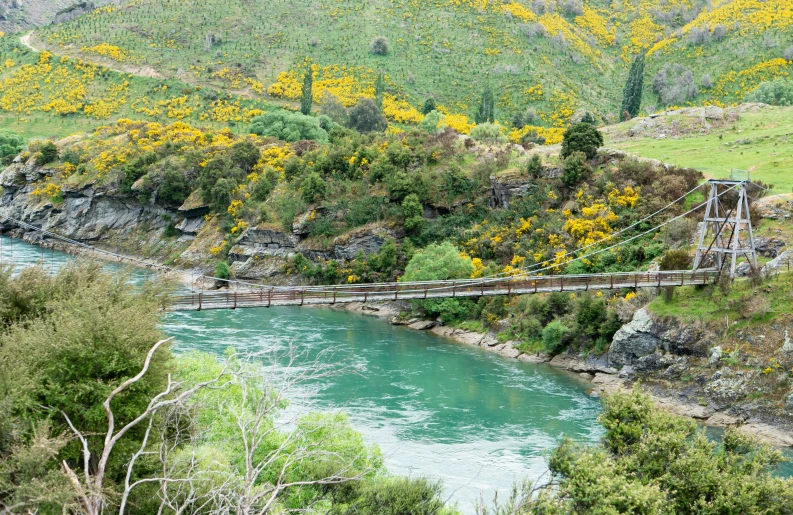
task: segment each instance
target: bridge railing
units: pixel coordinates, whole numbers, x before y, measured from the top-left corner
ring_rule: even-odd
[[[232,309],[240,307],[288,305],[330,304],[356,302],[371,302],[431,298],[446,298],[522,294],[561,291],[577,291],[707,284],[715,279],[718,273],[713,270],[700,270],[696,271],[667,271],[582,275],[546,276],[517,276],[497,278],[391,283],[293,287],[277,287],[263,286],[242,291],[224,290],[191,293],[172,297],[171,310]]]

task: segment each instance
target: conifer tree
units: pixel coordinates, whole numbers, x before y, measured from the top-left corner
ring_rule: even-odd
[[[430,97],[425,100],[422,111],[423,114],[426,115],[435,110],[436,110],[436,103],[433,97]]]
[[[302,86],[300,108],[301,113],[305,115],[310,115],[313,101],[313,71],[310,65],[306,72]]]
[[[384,76],[383,72],[379,72],[375,82],[375,99],[378,107],[382,109],[383,103],[383,97],[386,88]]]
[[[493,90],[488,85],[483,92],[479,107],[475,117],[475,121],[477,124],[486,123],[494,123],[495,119],[494,100]]]
[[[621,120],[626,118],[626,112],[629,119],[637,116],[640,110],[642,97],[645,60],[644,54],[640,53],[634,60],[631,66],[628,77],[623,92],[623,98],[620,115]]]

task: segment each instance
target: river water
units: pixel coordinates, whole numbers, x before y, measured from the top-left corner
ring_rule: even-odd
[[[243,353],[294,348],[300,350],[298,366],[311,362],[321,353],[322,359],[347,367],[344,372],[315,380],[292,398],[295,404],[328,411],[346,410],[354,427],[363,434],[366,442],[379,444],[389,470],[397,474],[423,475],[443,481],[448,497],[468,514],[482,495],[487,502],[496,490],[506,495],[515,481],[540,478],[547,470],[545,456],[565,435],[583,442],[596,442],[603,432],[595,420],[600,410],[599,401],[586,393],[588,385],[573,375],[545,365],[525,364],[421,332],[391,325],[378,319],[325,308],[280,307],[173,313],[167,315],[161,328],[175,339],[177,352],[197,350],[221,355],[230,346]],[[55,271],[72,256],[46,250],[0,236],[0,260],[26,264],[38,262]],[[135,271],[136,277],[147,277],[148,271]]]

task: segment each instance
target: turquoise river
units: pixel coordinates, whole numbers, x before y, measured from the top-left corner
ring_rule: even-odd
[[[221,354],[230,346],[243,353],[287,349],[290,345],[299,350],[303,365],[323,352],[323,358],[345,367],[346,372],[316,380],[291,398],[295,404],[323,410],[344,410],[368,442],[379,444],[390,472],[402,474],[423,475],[442,480],[449,497],[466,513],[472,513],[477,499],[490,500],[496,490],[506,495],[514,482],[526,478],[539,479],[546,471],[545,456],[565,435],[584,442],[596,442],[603,432],[596,419],[601,407],[598,399],[587,394],[588,385],[575,376],[546,365],[529,364],[507,359],[429,334],[391,325],[378,319],[325,308],[284,307],[176,313],[165,316],[163,331],[176,339],[176,352],[196,350]],[[55,270],[71,257],[0,236],[2,260],[18,263],[40,262]]]

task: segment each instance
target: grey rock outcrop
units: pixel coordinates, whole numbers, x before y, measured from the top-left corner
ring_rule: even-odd
[[[151,234],[163,230],[169,220],[180,219],[179,215],[160,206],[140,203],[137,198],[118,195],[110,188],[98,188],[92,184],[64,189],[62,202],[36,199],[28,194],[34,189],[34,183],[48,176],[51,170],[31,163],[15,162],[0,173],[0,185],[3,189],[3,194],[0,198],[0,214],[32,224],[76,240],[88,242],[117,237],[125,239],[139,232],[141,227],[146,227]]]
[[[646,309],[640,309],[635,313],[631,322],[621,327],[615,335],[608,352],[608,362],[611,367],[619,369],[625,366],[631,366],[638,371],[658,369],[669,365],[674,362],[663,354],[668,353],[683,355],[705,356],[707,352],[707,342],[700,331],[689,325],[681,325],[676,321],[666,321],[654,318]]]
[[[787,271],[793,264],[793,249],[791,249],[783,252],[774,259],[768,262],[762,269],[762,274],[775,274],[782,271]]]

